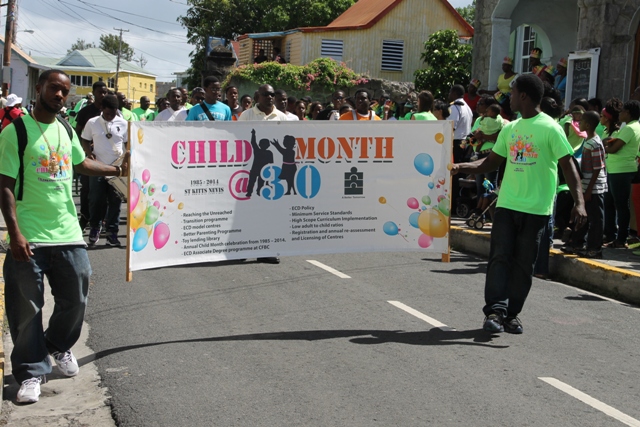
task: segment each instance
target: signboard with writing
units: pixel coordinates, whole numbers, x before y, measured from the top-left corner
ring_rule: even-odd
[[[132,149],[129,203],[128,272],[164,266],[231,259],[326,253],[381,251],[421,251],[447,254],[450,208],[450,171],[452,127],[449,121],[361,122],[259,122],[131,122]]]
[[[590,99],[596,96],[599,58],[600,48],[595,48],[588,51],[583,51],[570,53],[568,58],[567,79],[565,102],[568,105],[573,99],[580,98]]]

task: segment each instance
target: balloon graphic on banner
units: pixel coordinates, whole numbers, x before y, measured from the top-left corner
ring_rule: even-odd
[[[421,212],[418,221],[419,229],[425,234],[434,238],[444,237],[447,233],[448,225],[448,221],[444,215],[440,211],[433,209],[428,209],[428,210]]]
[[[426,248],[430,247],[433,241],[432,237],[425,234],[422,234],[418,239],[418,245],[422,248]]]
[[[163,185],[161,190],[163,191],[161,192],[167,192],[168,188],[168,185],[164,184],[166,185]]]
[[[414,166],[417,171],[423,175],[428,176],[432,174],[434,167],[434,163],[432,157],[426,153],[422,153],[417,155],[414,159]]]
[[[149,225],[150,225],[154,224],[157,220],[159,216],[159,211],[157,207],[153,205],[147,209],[147,212],[145,218],[145,223]]]
[[[428,185],[429,189],[433,189],[434,188],[434,184],[433,182],[429,182]]]
[[[153,196],[156,190],[156,189],[155,185],[152,184],[149,186],[148,193],[150,196]]]
[[[378,200],[380,204],[386,204],[387,201],[385,197],[380,197]]]
[[[149,234],[144,228],[140,228],[135,232],[132,243],[132,247],[133,251],[138,252],[145,248],[148,242]]]
[[[141,194],[137,204],[131,213],[131,228],[135,230],[138,229],[143,222],[145,218],[147,209],[147,205],[146,198],[143,194]]]
[[[392,236],[397,235],[399,230],[397,225],[393,222],[391,221],[387,221],[383,226],[383,231],[388,235]]]
[[[150,178],[150,171],[147,169],[145,169],[142,173],[142,179],[144,184],[148,183],[148,182]]]
[[[426,206],[427,204],[427,206],[431,204],[431,198],[428,196],[424,196],[422,197],[422,201]]]
[[[436,133],[435,137],[435,141],[439,144],[443,144],[445,139],[444,134],[440,133]]]
[[[136,206],[137,206],[140,195],[140,188],[138,184],[134,181],[130,183],[129,205],[129,211],[132,212]]]
[[[160,203],[159,201],[155,201],[153,204],[153,206],[154,206],[159,209],[160,209],[161,204]]]
[[[160,222],[154,227],[153,238],[154,245],[156,249],[160,249],[165,246],[170,236],[170,230],[167,224],[163,223],[164,222]]]
[[[444,198],[439,202],[438,206],[438,210],[447,217],[450,216],[450,200],[446,198]]]
[[[420,212],[413,212],[409,217],[409,221],[410,225],[416,228],[419,228],[419,224],[418,224]]]
[[[416,209],[419,207],[419,203],[417,199],[413,197],[407,200],[407,206],[412,209]]]

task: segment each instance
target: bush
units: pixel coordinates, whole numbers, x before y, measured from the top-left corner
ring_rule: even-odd
[[[276,62],[266,62],[259,64],[244,65],[237,68],[224,80],[223,87],[233,78],[253,82],[257,84],[268,84],[279,87],[284,86],[299,90],[325,89],[332,90],[336,88],[346,88],[367,83],[368,79],[358,75],[344,64],[329,58],[319,58],[303,66],[287,64],[280,64]]]
[[[454,30],[442,30],[432,34],[424,44],[425,49],[421,56],[422,60],[427,64],[427,68],[414,71],[416,90],[428,90],[432,92],[434,97],[446,99],[451,87],[456,84],[461,84],[466,87],[470,81],[472,60],[472,46],[460,43],[458,33]]]

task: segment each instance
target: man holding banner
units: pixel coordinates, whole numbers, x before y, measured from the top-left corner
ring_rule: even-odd
[[[587,216],[584,204],[579,176],[572,160],[573,151],[562,129],[552,118],[540,112],[539,107],[544,91],[541,80],[531,73],[520,76],[512,82],[511,108],[515,112],[521,112],[522,118],[511,122],[503,128],[493,149],[489,156],[471,163],[452,164],[452,175],[460,172],[472,174],[486,173],[497,169],[506,159],[504,177],[500,190],[492,228],[490,256],[485,284],[484,329],[491,332],[523,333],[523,328],[518,316],[531,289],[533,270],[544,229],[552,212],[557,180],[557,164],[561,166],[575,203],[572,214],[577,229],[585,224]]]
[[[13,375],[21,386],[16,400],[25,404],[39,401],[41,383],[46,375],[52,371],[50,353],[62,374],[69,377],[77,375],[79,368],[71,349],[80,336],[86,306],[91,270],[72,195],[73,169],[85,175],[119,176],[128,174],[129,159],[125,157],[122,167],[107,165],[86,158],[76,134],[56,117],[66,101],[71,85],[69,76],[62,71],[53,69],[41,73],[36,86],[36,104],[31,114],[13,122],[0,134],[0,205],[8,230],[10,247],[4,263],[4,271],[7,317],[14,346],[11,356]],[[46,331],[43,331],[44,278],[46,274],[56,303]]]

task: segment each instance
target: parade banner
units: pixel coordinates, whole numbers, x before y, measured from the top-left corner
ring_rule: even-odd
[[[131,122],[130,127],[131,162],[128,201],[128,271],[203,262],[274,256],[377,251],[420,251],[449,254],[450,182],[452,127],[449,121],[328,121],[272,122],[253,122]]]

